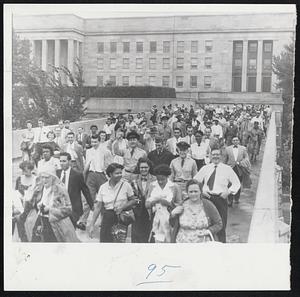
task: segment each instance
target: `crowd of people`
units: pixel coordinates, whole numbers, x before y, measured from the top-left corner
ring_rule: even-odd
[[[58,127],[51,131],[40,118],[37,128],[33,128],[33,123],[28,121],[21,145],[22,161],[19,166],[23,173],[16,180],[12,211],[13,233],[20,241],[39,242],[79,242],[76,228],[83,231],[93,238],[99,231],[97,221],[100,226],[100,242],[124,242],[129,240],[135,243],[166,243],[170,242],[193,243],[212,241],[226,242],[226,230],[228,207],[238,207],[242,189],[251,187],[251,165],[257,162],[262,140],[266,132],[271,113],[270,106],[241,105],[221,106],[205,105],[195,109],[192,105],[188,107],[170,104],[159,110],[155,104],[149,112],[130,115],[110,113],[103,128],[99,131],[97,125],[92,125],[88,134],[81,126],[74,132],[68,120],[58,122]],[[128,232],[130,226],[130,237]]]

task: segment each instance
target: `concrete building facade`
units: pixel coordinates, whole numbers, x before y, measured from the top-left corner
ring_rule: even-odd
[[[257,14],[214,15],[118,18],[102,19],[85,19],[72,15],[15,16],[13,23],[16,33],[32,42],[32,54],[37,64],[45,70],[49,70],[49,65],[66,66],[72,71],[74,67],[74,58],[78,57],[82,61],[85,84],[89,86],[102,86],[108,83],[112,85],[149,85],[175,87],[178,98],[192,98],[196,101],[215,98],[218,102],[223,93],[230,100],[230,93],[235,97],[258,99],[269,98],[271,93],[276,93],[276,78],[272,72],[272,57],[279,54],[294,38],[295,30],[295,15],[288,13],[261,13]]]

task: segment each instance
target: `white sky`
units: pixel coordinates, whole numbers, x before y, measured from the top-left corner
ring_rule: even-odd
[[[271,4],[259,5],[223,4],[219,4],[215,5],[211,4],[186,4],[182,5],[178,4],[108,4],[46,4],[42,5],[36,4],[4,4],[5,13],[12,13],[18,15],[60,14],[75,14],[84,18],[99,18],[122,17],[155,16],[180,15],[214,14],[218,14],[249,13],[278,12],[289,12],[296,13],[296,5],[275,5]]]

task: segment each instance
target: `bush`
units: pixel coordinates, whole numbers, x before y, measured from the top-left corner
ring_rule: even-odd
[[[159,87],[149,86],[110,86],[102,87],[84,86],[83,91],[84,97],[90,98],[88,97],[117,98],[176,98],[176,93],[174,88]]]

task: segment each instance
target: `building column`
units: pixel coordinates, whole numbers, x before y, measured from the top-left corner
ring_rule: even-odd
[[[73,73],[74,59],[74,41],[69,39],[68,42],[68,62],[67,66],[70,72]]]
[[[60,67],[60,41],[61,40],[57,39],[55,41],[55,46],[54,63],[55,67]]]
[[[263,44],[262,40],[258,40],[257,58],[257,69],[256,86],[256,92],[261,92],[262,80],[262,48]]]
[[[278,83],[278,80],[276,74],[272,73],[274,72],[272,70],[271,77],[271,93],[277,93],[280,91],[276,88],[276,84]],[[274,56],[276,56],[280,54],[281,46],[277,43],[279,43],[278,40],[274,39],[273,42],[273,49],[272,56],[276,55]],[[273,57],[272,58],[272,64],[273,62]]]
[[[241,90],[242,92],[246,92],[247,90],[247,67],[248,59],[247,61],[248,55],[248,40],[244,40],[243,43],[243,49],[242,72],[242,85]]]
[[[47,55],[48,55],[47,51],[48,51],[47,45],[47,41],[48,40],[44,39],[42,41],[42,61],[41,66],[42,64],[42,70],[47,71]]]
[[[80,59],[80,54],[79,53],[80,47],[80,43],[78,40],[76,44],[77,46],[77,52],[76,50],[77,54],[77,58]]]
[[[35,40],[31,40],[30,43],[31,49],[30,54],[30,58],[34,63],[35,57]]]

